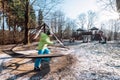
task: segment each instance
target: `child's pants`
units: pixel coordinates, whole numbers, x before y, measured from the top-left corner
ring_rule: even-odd
[[[34,67],[40,67],[40,65],[42,61],[46,61],[49,62],[50,60],[50,58],[37,58],[35,61]],[[46,49],[40,50],[38,51],[38,55],[41,54],[49,54],[50,52],[50,51],[47,47]]]

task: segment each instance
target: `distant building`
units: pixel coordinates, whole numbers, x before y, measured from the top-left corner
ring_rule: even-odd
[[[89,30],[100,30],[98,28],[94,27],[93,27]]]
[[[81,28],[80,28],[76,30],[77,32],[76,36],[77,34],[76,39],[78,40],[82,40],[83,38],[82,34],[85,30]]]

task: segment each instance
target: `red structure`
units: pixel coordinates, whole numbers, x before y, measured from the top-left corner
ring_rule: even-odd
[[[98,28],[94,27],[92,28],[88,31],[84,30],[79,28],[77,31],[77,39],[79,40],[83,40],[84,44],[85,42],[94,41],[99,41],[99,43],[103,42],[106,43],[107,38],[106,37],[103,33],[103,31],[100,31]]]

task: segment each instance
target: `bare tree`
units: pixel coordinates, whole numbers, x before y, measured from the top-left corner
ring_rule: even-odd
[[[89,10],[87,14],[87,29],[91,29],[89,28],[94,27],[97,17],[96,13],[90,10]]]
[[[58,35],[60,39],[63,38],[70,38],[72,35],[72,31],[73,33],[76,29],[76,25],[77,27],[75,20],[68,19],[70,18],[65,19],[64,13],[60,11],[57,11],[53,13],[51,17],[51,25],[53,29],[53,31],[55,31]]]
[[[78,17],[79,22],[79,26],[81,26],[81,28],[85,28],[86,25],[88,30],[89,29],[91,29],[89,28],[94,27],[97,17],[97,16],[96,12],[94,12],[90,10],[85,14],[86,13],[81,13]]]
[[[108,39],[111,40],[118,40],[118,35],[119,37],[118,33],[120,28],[119,23],[119,21],[118,20],[110,19],[108,22],[104,23],[104,25],[102,31],[105,31],[103,32],[108,34]],[[106,26],[108,29],[105,29]]]
[[[58,33],[60,38],[62,38],[63,28],[65,21],[65,17],[63,13],[64,12],[58,11]]]
[[[38,25],[40,26],[43,22],[43,13],[40,8],[39,10],[38,14],[39,12],[38,17]]]
[[[118,8],[119,4],[118,2],[120,1],[120,0],[97,0],[99,3],[102,9],[109,11],[107,12],[114,12],[119,14],[119,8],[118,10],[119,6]],[[119,25],[117,24],[119,21],[119,16],[117,19],[112,21],[111,24],[113,24],[112,28],[112,32],[114,32],[114,39],[116,40],[118,35],[119,27]],[[113,13],[113,14],[114,14],[115,13]]]
[[[52,30],[56,33],[58,32],[58,15],[56,10],[55,12],[51,13],[51,17],[50,22],[51,20],[51,26]]]
[[[75,20],[72,20],[68,18],[67,20],[66,18],[66,22],[65,27],[66,25],[64,32],[64,38],[69,38],[69,40],[72,36],[73,38],[75,34],[73,34],[75,31],[77,27]]]
[[[118,12],[120,13],[120,0],[116,0],[116,4]]]
[[[116,6],[116,0],[97,0],[97,3],[100,5],[101,9],[113,12],[113,11],[117,11]]]
[[[71,22],[67,22],[66,25],[66,27],[64,31],[64,38],[70,38],[72,33]]]
[[[117,20],[115,20],[114,27],[114,40],[118,40],[118,33],[120,32],[118,32],[120,29],[120,27],[118,23],[120,22]]]
[[[2,5],[2,11],[3,9],[2,13],[3,11],[2,17],[3,21],[2,19],[2,31],[3,35],[2,33],[3,37],[2,44],[4,44],[4,40],[3,42],[4,38],[4,34],[5,28],[5,10],[4,12],[5,6],[4,7],[5,3],[4,0],[1,1]]]
[[[42,20],[45,19],[45,18],[48,14],[60,1],[61,0],[26,0],[25,9],[26,7],[25,14],[25,24],[26,22],[25,27],[26,25],[25,30],[25,35],[26,37],[24,41],[25,45],[27,43],[29,43],[29,33],[28,28],[29,30],[29,23],[28,25],[29,21],[29,16],[30,10],[29,5],[33,6],[33,5],[40,8],[38,8],[39,13],[42,17]],[[39,21],[39,25],[40,23],[42,21]],[[40,10],[41,10],[41,11],[40,12]],[[43,14],[40,14],[41,13]],[[39,15],[39,17],[40,17],[40,16]]]
[[[37,7],[36,11],[38,11],[40,9],[42,11],[43,15],[43,19],[49,18],[48,17],[51,11],[55,9],[56,6],[62,2],[62,0],[36,0],[36,2],[34,4],[35,7]]]
[[[79,19],[79,23],[82,29],[83,29],[85,25],[87,20],[86,19],[86,14],[85,13],[81,13],[78,18]]]

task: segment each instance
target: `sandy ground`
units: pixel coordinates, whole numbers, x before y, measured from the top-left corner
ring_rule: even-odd
[[[0,67],[0,78],[4,80],[120,80],[120,44],[117,44],[109,42],[106,44],[100,44],[97,42],[86,43],[82,43],[79,41],[74,42],[76,43],[71,43],[65,42],[65,46],[69,46],[70,50],[64,49],[66,48],[54,47],[51,46],[49,47],[52,53],[65,53],[63,54],[69,53],[69,55],[61,57],[53,58],[51,60],[50,64],[43,64],[43,67],[41,71],[39,72],[37,72],[33,71],[34,59],[14,58],[6,59],[2,60],[0,59],[1,66]],[[34,52],[34,53],[38,52],[35,50],[36,46],[36,42],[35,44],[27,46],[20,46],[15,48],[14,50],[20,53],[21,52],[25,54],[30,54]],[[1,52],[1,57],[6,57],[4,56],[11,57],[8,54]],[[25,50],[23,51],[17,51],[19,50]],[[3,46],[2,49],[3,51]]]

